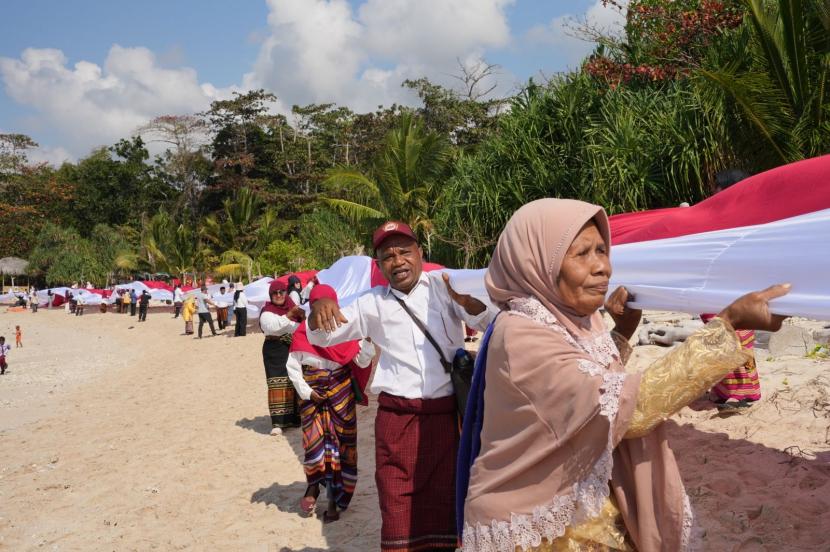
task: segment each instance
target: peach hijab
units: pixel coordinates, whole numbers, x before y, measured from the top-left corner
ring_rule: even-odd
[[[583,226],[593,220],[611,251],[608,219],[602,207],[575,200],[542,199],[524,205],[514,214],[502,232],[484,280],[491,300],[502,309],[531,321],[501,315],[488,348],[482,450],[474,466],[470,488],[479,498],[467,501],[467,517],[472,517],[477,527],[464,525],[465,550],[487,549],[485,541],[502,542],[509,537],[511,544],[520,548],[535,546],[539,535],[552,540],[560,535],[564,527],[576,525],[596,516],[600,506],[612,491],[631,540],[640,551],[676,551],[686,548],[692,520],[676,461],[666,439],[664,423],[643,438],[623,439],[635,409],[640,375],[626,374],[618,351],[599,313],[581,317],[563,302],[558,291],[557,278],[567,250]],[[511,414],[530,411],[539,416],[539,436],[520,437],[529,430],[511,425]],[[497,340],[499,323],[504,324],[501,343]],[[553,427],[553,435],[543,432]]]

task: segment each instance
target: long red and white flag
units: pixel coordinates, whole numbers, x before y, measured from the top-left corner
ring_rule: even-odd
[[[694,206],[611,216],[613,285],[624,285],[635,294],[637,307],[695,313],[717,312],[742,294],[778,283],[792,283],[791,293],[771,303],[775,313],[830,320],[830,159],[829,155],[787,165],[753,176]]]
[[[739,296],[778,283],[792,283],[791,294],[772,302],[775,313],[830,320],[830,159],[829,155],[783,166],[749,178],[694,206],[623,214],[611,217],[613,276],[611,290],[622,284],[635,294],[634,307],[695,313],[717,312]],[[345,304],[377,283],[377,269],[370,257],[346,257],[318,274],[318,280],[334,286]],[[484,284],[484,269],[476,270],[447,270],[456,290],[487,300]]]

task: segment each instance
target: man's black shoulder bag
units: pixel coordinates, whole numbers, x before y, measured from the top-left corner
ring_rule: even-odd
[[[450,376],[456,398],[459,417],[463,420],[471,384],[475,364],[473,355],[469,352],[462,348],[457,351],[451,362],[446,359],[441,348],[429,332],[425,325],[409,308],[402,300],[392,293],[395,299],[425,336],[438,353],[444,369]]]

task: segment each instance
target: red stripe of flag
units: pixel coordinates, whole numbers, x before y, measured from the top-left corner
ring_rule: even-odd
[[[830,208],[830,154],[779,167],[751,177],[704,201],[688,208],[672,208],[621,214],[610,217],[612,240],[614,245],[663,239],[719,230],[763,224]]]

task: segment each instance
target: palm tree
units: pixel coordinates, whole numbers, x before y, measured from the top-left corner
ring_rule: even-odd
[[[227,197],[224,201],[221,212],[217,215],[209,215],[202,221],[200,233],[216,250],[224,252],[237,251],[249,256],[264,245],[273,235],[277,222],[277,217],[273,211],[265,208],[264,202],[253,192],[247,188],[240,188],[232,199]]]
[[[242,252],[234,250],[227,250],[220,257],[221,264],[215,269],[215,273],[221,276],[234,277],[238,277],[245,273],[248,278],[248,282],[253,281],[253,259],[249,256]]]
[[[164,270],[183,279],[185,274],[195,270],[202,260],[210,256],[210,251],[205,249],[200,241],[199,237],[191,225],[183,223],[177,223],[167,211],[160,209],[152,218],[143,220],[141,236],[141,248],[140,261],[153,271]],[[136,260],[130,256],[125,256],[120,259],[125,269],[135,270],[137,266]]]
[[[700,74],[725,92],[733,99],[745,117],[771,147],[782,162],[788,162],[827,151],[830,134],[829,111],[826,97],[830,67],[830,5],[824,0],[746,0],[748,24],[752,30],[749,48],[749,68],[742,68],[741,60],[732,61],[714,69],[701,69]]]
[[[425,129],[417,118],[405,111],[396,127],[388,135],[383,149],[370,172],[365,174],[352,167],[341,167],[331,171],[322,186],[331,194],[324,200],[344,216],[359,224],[376,224],[389,219],[395,219],[409,224],[418,236],[426,239],[429,254],[434,227],[433,221],[438,196],[451,159],[449,143],[443,136]]]

